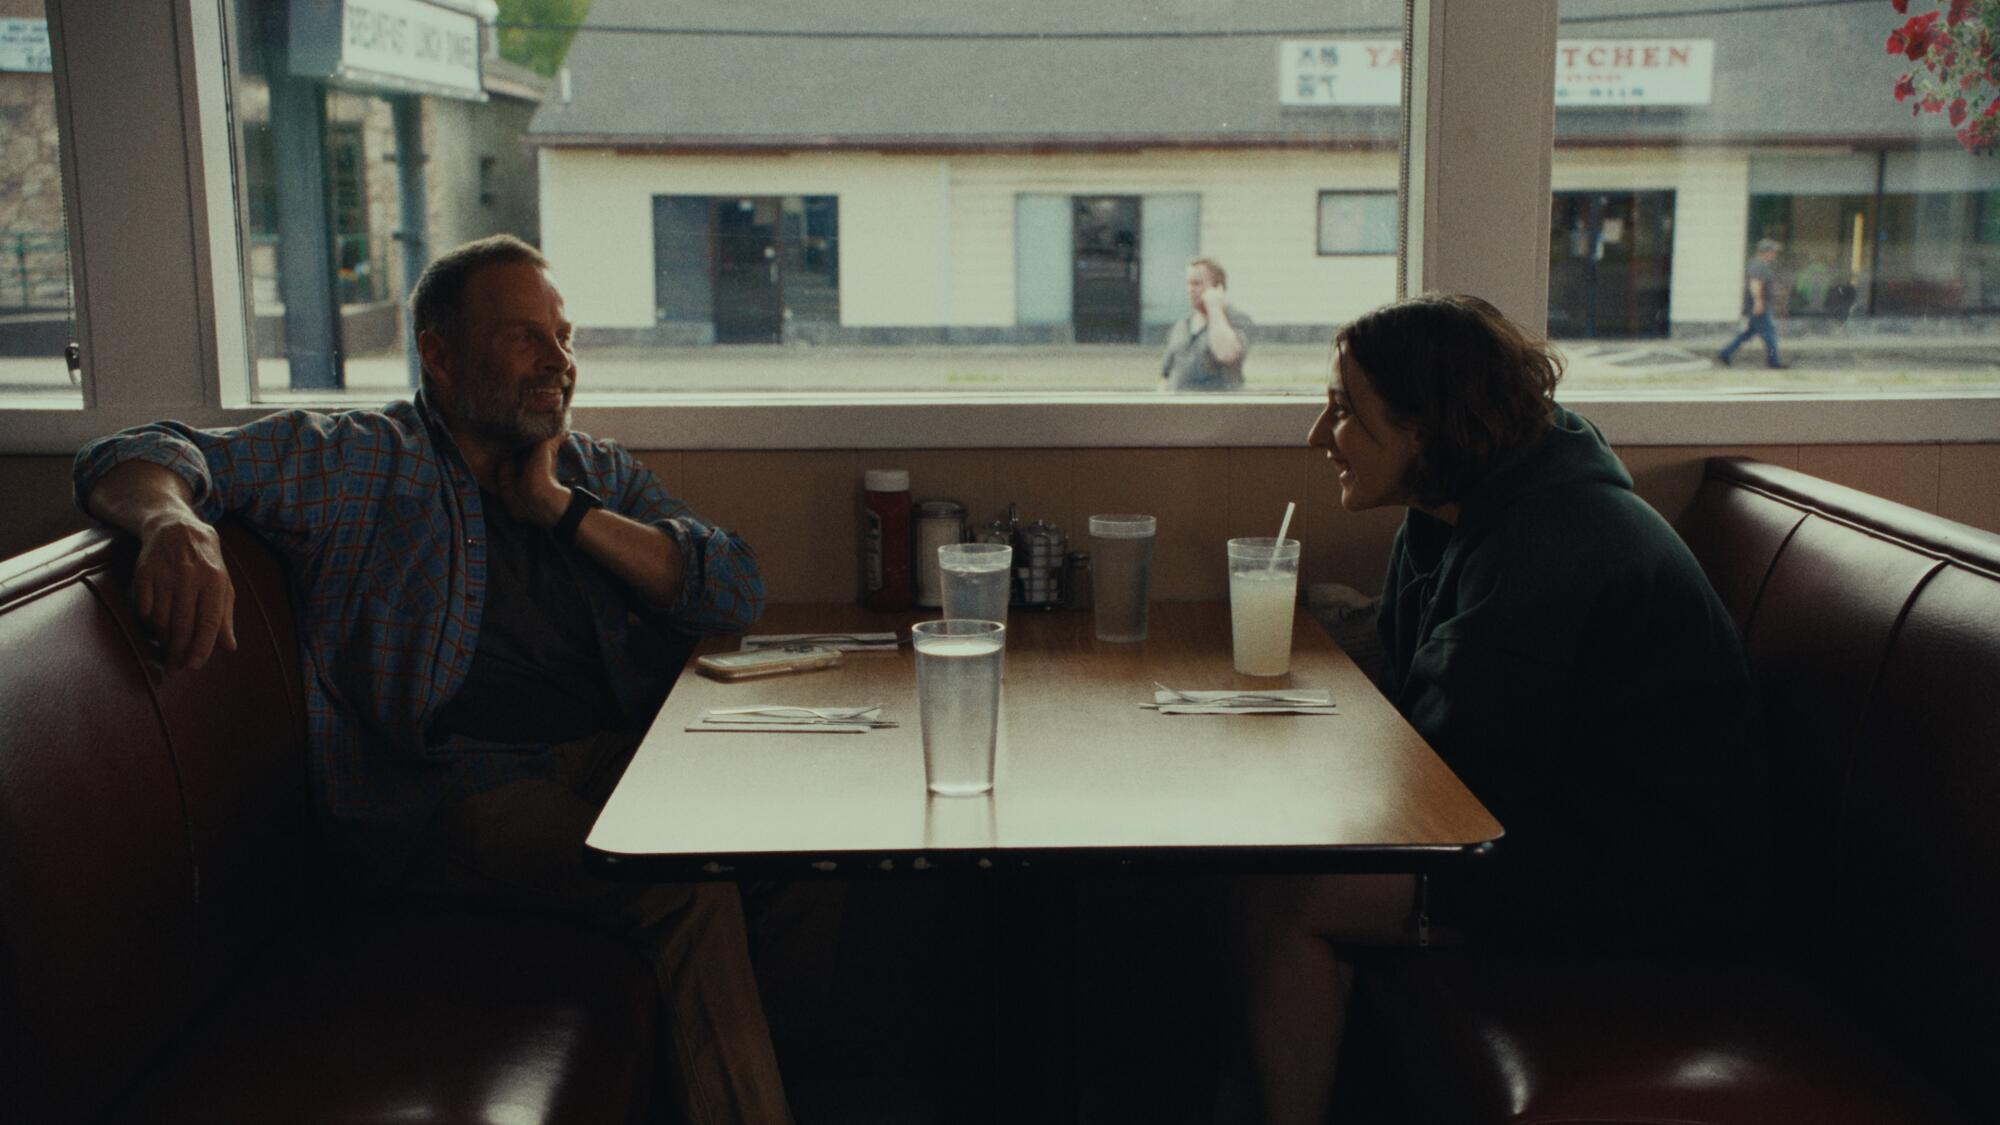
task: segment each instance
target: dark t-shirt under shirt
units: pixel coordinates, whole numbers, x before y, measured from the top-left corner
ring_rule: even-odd
[[[486,602],[471,668],[459,692],[438,712],[430,731],[435,740],[454,734],[500,742],[560,742],[624,725],[625,720],[609,684],[590,606],[550,531],[515,520],[497,496],[481,490],[488,537]]]

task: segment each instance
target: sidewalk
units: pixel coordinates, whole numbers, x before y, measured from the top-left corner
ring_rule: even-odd
[[[1153,391],[1159,386],[1157,350],[1136,346],[851,348],[755,345],[677,349],[592,348],[579,355],[581,386],[587,392],[990,392],[1053,390]],[[1790,369],[1770,372],[1762,364],[1761,344],[1753,340],[1727,369],[1712,358],[1727,336],[1710,340],[1556,341],[1567,363],[1566,392],[1796,392],[1816,390],[1937,390],[2000,389],[2000,337],[1806,337],[1781,343]],[[1249,391],[1318,393],[1326,384],[1329,355],[1326,345],[1254,345],[1246,370]],[[400,353],[350,358],[346,386],[373,403],[407,391],[407,371]],[[71,387],[60,358],[0,358],[0,395],[59,392]],[[289,366],[282,359],[260,361],[260,385],[282,389]]]

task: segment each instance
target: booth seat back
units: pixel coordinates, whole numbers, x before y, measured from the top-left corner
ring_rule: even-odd
[[[1679,528],[1739,626],[1776,726],[1781,903],[1776,940],[1812,947],[1837,994],[1852,998],[1963,1097],[2000,1120],[2000,1091],[1993,1085],[1992,1060],[2000,1057],[2000,964],[1990,946],[2000,927],[2000,897],[1992,892],[2000,867],[2000,537],[1790,470],[1751,461],[1716,458]]]
[[[136,545],[100,530],[80,534],[0,564],[0,818],[0,1088],[0,1121],[84,1121],[97,1115],[296,908],[309,826],[298,649],[282,564],[252,533],[226,525],[222,542],[237,592],[234,653],[218,652],[202,671],[166,674],[126,596]]]

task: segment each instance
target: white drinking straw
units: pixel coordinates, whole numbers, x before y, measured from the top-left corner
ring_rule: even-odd
[[[1282,521],[1269,563],[1269,570],[1275,574],[1279,554],[1296,507],[1295,502],[1288,501],[1286,511]]]

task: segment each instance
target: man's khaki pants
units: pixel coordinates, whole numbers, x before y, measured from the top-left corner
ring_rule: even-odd
[[[682,1116],[693,1125],[748,1123],[783,1125],[791,1121],[746,933],[744,898],[759,916],[760,967],[768,968],[771,992],[800,992],[807,1003],[823,998],[839,914],[839,883],[801,883],[752,887],[742,894],[734,883],[646,884],[609,881],[584,868],[583,841],[639,738],[634,732],[607,732],[557,747],[558,779],[515,782],[460,802],[441,813],[411,865],[402,890],[412,896],[565,914],[633,941],[653,963],[666,1024],[663,1047]]]

